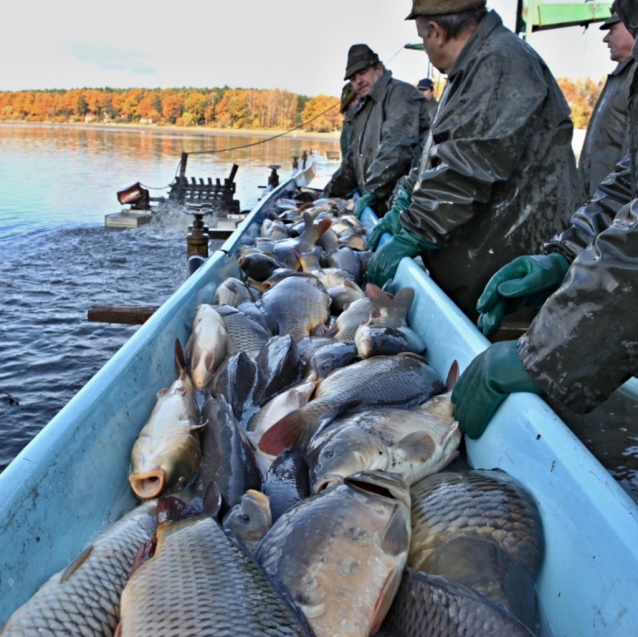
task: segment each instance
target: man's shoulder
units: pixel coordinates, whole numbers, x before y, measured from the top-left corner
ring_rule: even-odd
[[[420,100],[425,100],[425,98],[419,90],[415,86],[404,81],[393,78],[391,78],[386,90],[398,96]]]

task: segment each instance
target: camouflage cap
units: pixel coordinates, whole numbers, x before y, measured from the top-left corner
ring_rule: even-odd
[[[379,63],[379,57],[370,47],[365,44],[355,44],[350,47],[348,54],[348,58],[344,80],[348,80],[357,72]]]
[[[486,5],[486,0],[413,0],[411,13],[406,18],[406,20],[412,20],[419,16],[428,16],[452,14],[472,9],[484,8]]]
[[[349,108],[352,102],[357,96],[357,94],[351,82],[347,82],[342,89],[340,109],[340,113],[345,113]]]

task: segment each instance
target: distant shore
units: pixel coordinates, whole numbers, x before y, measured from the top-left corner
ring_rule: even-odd
[[[290,139],[294,138],[312,141],[322,141],[331,142],[338,141],[340,137],[340,131],[335,131],[328,133],[308,132],[300,130],[289,132],[283,129],[234,129],[212,128],[201,126],[184,126],[145,124],[134,123],[128,124],[78,122],[77,123],[36,122],[14,121],[1,121],[0,125],[49,127],[54,128],[78,128],[102,130],[125,130],[137,132],[144,132],[149,131],[176,134],[210,135],[217,136],[238,136],[268,138],[280,135],[284,138]]]

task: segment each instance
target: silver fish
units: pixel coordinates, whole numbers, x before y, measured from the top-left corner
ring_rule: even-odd
[[[236,350],[245,352],[249,354],[257,354],[269,339],[271,335],[267,329],[259,322],[253,318],[237,309],[229,306],[218,306],[215,309],[222,318],[226,327],[229,336]]]
[[[253,550],[258,541],[263,538],[272,525],[272,519],[269,498],[261,492],[250,489],[242,496],[240,502],[233,507],[224,518],[223,527],[225,531],[231,533],[243,542],[249,550]]]
[[[335,323],[335,338],[340,340],[353,341],[360,325],[364,322],[370,319],[371,315],[378,316],[378,311],[372,302],[367,297],[359,300],[355,301],[349,305],[344,306],[344,310]]]

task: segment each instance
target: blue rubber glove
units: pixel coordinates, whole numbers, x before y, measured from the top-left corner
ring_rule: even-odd
[[[368,244],[368,249],[375,250],[382,236],[385,232],[395,235],[402,230],[402,226],[400,220],[400,213],[408,209],[411,203],[411,196],[403,186],[400,186],[391,208],[386,214],[377,224],[372,231]]]
[[[353,213],[359,219],[364,210],[368,206],[373,206],[377,201],[376,196],[370,192],[364,191],[363,195],[356,201]]]
[[[377,250],[367,267],[366,280],[381,287],[389,280],[393,278],[400,262],[405,257],[415,257],[427,249],[437,249],[439,247],[404,229],[401,229],[393,238]]]
[[[518,341],[502,341],[494,344],[474,359],[460,377],[452,393],[451,401],[455,406],[454,415],[462,432],[467,434],[470,438],[477,439],[482,435],[496,409],[511,392],[530,392],[541,396],[545,392],[531,379],[518,354]]]
[[[526,306],[542,305],[547,298],[562,284],[570,264],[563,256],[557,253],[547,255],[527,256],[518,257],[502,268],[491,278],[477,303],[477,310],[481,315],[478,322],[479,329],[486,335],[494,334],[499,330],[504,315],[512,313]]]

